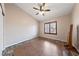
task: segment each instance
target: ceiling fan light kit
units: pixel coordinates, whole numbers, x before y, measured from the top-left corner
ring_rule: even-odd
[[[38,13],[37,11],[36,15],[40,14],[44,16],[45,12],[47,12],[51,10],[47,8],[46,7],[46,3],[38,3],[39,8],[33,7],[34,10],[38,10]]]

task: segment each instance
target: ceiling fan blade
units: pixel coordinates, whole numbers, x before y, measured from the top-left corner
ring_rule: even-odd
[[[46,11],[50,11],[50,9],[45,9],[47,10],[43,10]]]
[[[33,9],[38,10],[40,10],[38,8],[34,7],[33,8]]]
[[[43,6],[45,6],[45,3],[43,3]]]
[[[37,16],[39,13],[36,13]]]

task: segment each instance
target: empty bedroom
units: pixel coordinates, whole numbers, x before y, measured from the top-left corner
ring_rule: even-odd
[[[3,33],[0,33],[1,34],[3,34],[3,40],[1,36],[0,38],[0,47],[1,45],[0,51],[0,55],[5,56],[78,56],[79,54],[79,3],[0,3],[0,22],[3,20],[3,23],[0,23],[0,24],[3,25],[3,30],[0,30],[1,31],[3,31]],[[0,27],[1,29],[2,27],[0,25]]]

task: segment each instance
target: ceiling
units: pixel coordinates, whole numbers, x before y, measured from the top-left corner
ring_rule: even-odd
[[[48,7],[51,11],[45,13],[45,16],[41,15],[42,14],[34,15],[39,11],[34,10],[33,7],[37,7],[39,6],[35,3],[17,3],[14,5],[16,5],[22,9],[27,13],[36,19],[40,21],[41,21],[54,18],[55,17],[57,17],[65,15],[70,14],[72,10],[74,4],[70,3],[46,3]]]

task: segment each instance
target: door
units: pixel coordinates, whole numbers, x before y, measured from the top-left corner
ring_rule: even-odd
[[[0,57],[2,55],[3,45],[3,18],[1,6],[0,4]]]
[[[79,52],[79,24],[77,27],[77,48]]]

